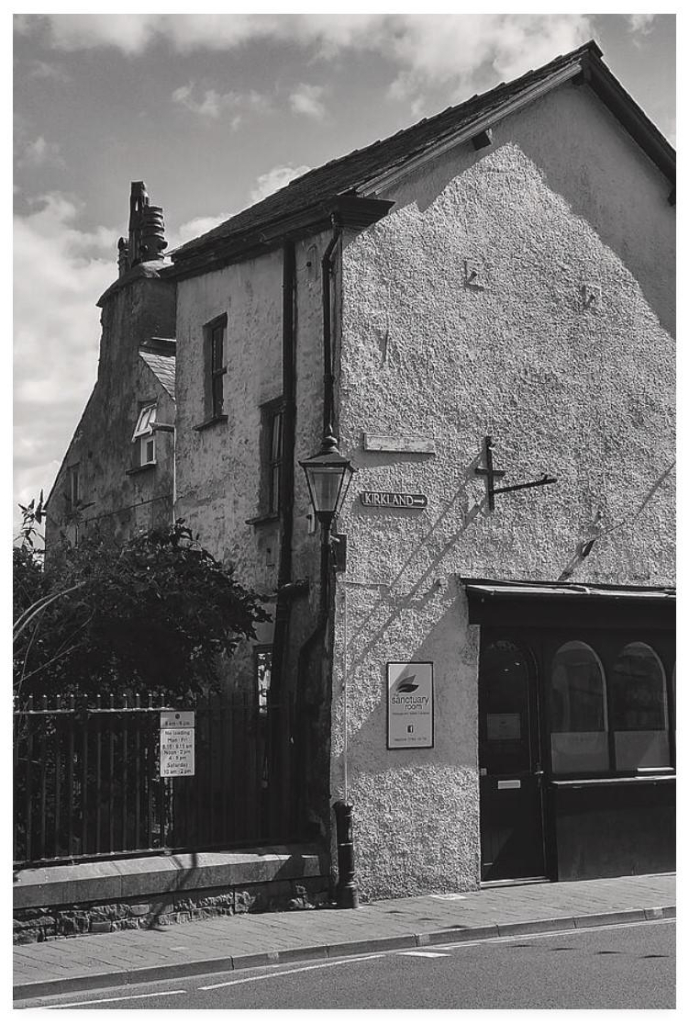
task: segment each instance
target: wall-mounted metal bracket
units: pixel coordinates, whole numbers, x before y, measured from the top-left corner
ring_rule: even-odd
[[[495,506],[494,501],[495,494],[504,493],[556,483],[558,478],[550,477],[546,473],[538,480],[502,487],[495,487],[495,480],[504,477],[505,471],[495,469],[493,463],[493,444],[491,436],[485,436],[484,441],[484,451],[483,455],[485,467],[477,467],[474,472],[478,475],[485,476],[487,489],[489,510],[493,511]]]
[[[345,534],[331,534],[330,545],[332,554],[333,566],[335,572],[342,572],[346,571],[347,552],[347,538]]]

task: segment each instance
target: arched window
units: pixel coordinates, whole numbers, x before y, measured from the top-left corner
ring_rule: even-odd
[[[554,656],[551,670],[549,694],[551,733],[551,765],[554,773],[591,772],[609,769],[609,753],[607,731],[607,711],[604,673],[600,660],[591,647],[581,641],[571,641],[560,647]]]
[[[618,770],[634,770],[640,768],[670,768],[669,726],[666,681],[663,666],[656,652],[647,644],[636,642],[626,645],[615,660],[611,680],[611,713],[614,738],[616,766]]]

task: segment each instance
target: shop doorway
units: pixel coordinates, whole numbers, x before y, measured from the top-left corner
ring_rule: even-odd
[[[545,877],[544,808],[544,777],[539,728],[539,715],[536,667],[529,650],[515,640],[491,631],[484,631],[479,661],[479,748],[482,881],[521,881]]]

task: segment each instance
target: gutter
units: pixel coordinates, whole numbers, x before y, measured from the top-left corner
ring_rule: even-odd
[[[172,260],[172,265],[166,265],[161,277],[182,279],[203,274],[229,264],[258,256],[282,245],[289,239],[295,240],[325,229],[331,224],[333,212],[339,216],[343,225],[355,228],[364,228],[383,218],[395,203],[351,193],[335,195],[275,219],[256,224],[245,232],[211,237],[206,241],[190,242],[168,255]]]

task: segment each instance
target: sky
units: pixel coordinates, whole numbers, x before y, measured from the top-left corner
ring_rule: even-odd
[[[163,206],[170,249],[259,200],[294,177],[540,65],[592,38],[601,46],[606,64],[674,146],[675,142],[675,17],[671,14],[372,14],[173,14],[16,14],[14,20],[14,504],[49,491],[96,377],[100,331],[97,299],[116,277],[117,238],[127,232],[129,182],[144,179],[153,205]]]

